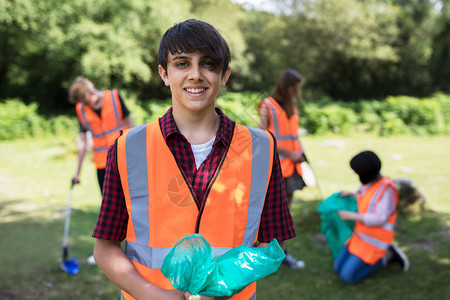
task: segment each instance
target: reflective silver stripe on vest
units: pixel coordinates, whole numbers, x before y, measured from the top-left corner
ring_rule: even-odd
[[[130,129],[126,137],[126,159],[128,179],[128,184],[131,202],[131,215],[136,237],[136,243],[131,242],[127,242],[126,254],[133,260],[151,268],[161,268],[162,263],[164,258],[170,250],[169,248],[149,248],[149,243],[150,227],[148,215],[148,185],[147,162],[147,149],[146,140],[147,124]],[[248,128],[252,137],[252,163],[250,195],[247,221],[243,244],[247,246],[251,247],[256,236],[264,203],[270,166],[270,139],[263,130],[254,128]],[[212,247],[212,257],[222,254],[232,248]],[[148,126],[158,126],[160,125],[154,124]]]
[[[147,124],[131,128],[126,137],[126,163],[128,178],[128,184],[131,203],[131,215],[136,237],[136,243],[143,245],[149,245],[149,230],[148,207],[148,185],[147,164],[147,157],[146,153],[147,149],[146,136],[147,128]]]
[[[120,119],[117,105],[116,104],[116,103],[113,90],[110,90],[111,99],[112,99],[113,108],[117,124],[118,123],[120,122]]]
[[[382,184],[381,185],[376,192],[372,198],[369,205],[368,213],[373,213],[376,201],[378,198],[381,192],[384,191],[385,187],[389,184],[386,182]]]
[[[396,224],[389,223],[384,223],[386,224],[382,225],[382,228],[389,231],[394,231],[395,225]]]
[[[108,151],[109,147],[110,146],[105,146],[107,147],[93,147],[93,151],[96,152],[104,152]]]
[[[362,240],[380,249],[387,250],[389,246],[390,245],[386,243],[375,238],[364,234],[359,232],[355,232]]]
[[[86,124],[87,130],[91,132],[92,134],[92,129],[87,119],[84,108],[85,106],[82,102],[81,107],[81,114],[85,124]]]
[[[251,247],[257,234],[257,231],[259,227],[260,219],[264,204],[268,181],[271,157],[270,156],[271,149],[270,140],[266,133],[262,130],[257,128],[247,127],[251,133],[252,141],[252,166],[251,175],[250,198],[248,210],[246,230],[244,236],[243,244],[249,247]]]
[[[298,135],[292,136],[294,135],[280,135],[279,130],[279,123],[276,111],[274,106],[270,101],[269,99],[266,99],[268,104],[271,111],[272,118],[274,127],[274,134],[278,142],[279,141],[283,141],[290,140],[297,141],[298,139]]]
[[[98,138],[105,136],[118,131],[121,129],[123,129],[125,127],[125,123],[123,121],[122,123],[115,127],[111,129],[98,133],[93,133],[91,129],[92,135],[93,137]]]
[[[147,245],[143,245],[131,242],[126,242],[126,253],[129,258],[141,264],[153,269],[159,269],[162,267],[163,261],[172,248],[152,248]],[[213,258],[223,254],[227,251],[231,249],[230,247],[212,247],[212,252],[211,257]]]

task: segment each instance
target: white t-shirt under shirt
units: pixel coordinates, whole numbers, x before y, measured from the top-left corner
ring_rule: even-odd
[[[215,140],[215,136],[214,138],[207,142],[203,144],[201,144],[195,145],[191,144],[191,148],[195,157],[196,167],[197,171],[199,169],[201,165],[208,156],[212,150],[213,145]]]

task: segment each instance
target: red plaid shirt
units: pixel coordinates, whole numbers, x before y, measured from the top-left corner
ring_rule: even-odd
[[[190,144],[178,129],[172,115],[172,107],[159,120],[163,136],[178,164],[184,171],[192,186],[200,206],[203,200],[205,191],[210,180],[213,176],[222,157],[231,141],[235,124],[218,107],[216,111],[220,117],[220,124],[211,153],[197,170],[193,153]],[[126,236],[128,217],[124,195],[117,168],[116,143],[110,147],[108,152],[102,203],[96,227],[92,236],[99,239],[122,241]],[[275,157],[270,181],[261,218],[258,238],[259,242],[269,242],[274,238],[280,241],[286,240],[296,236],[292,218],[287,203],[283,179],[280,167],[277,151],[274,152]]]

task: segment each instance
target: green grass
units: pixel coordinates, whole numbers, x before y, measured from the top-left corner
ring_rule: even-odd
[[[349,159],[360,150],[371,149],[378,153],[383,160],[383,173],[394,178],[407,177],[417,184],[427,198],[427,211],[398,216],[396,242],[405,250],[411,261],[411,271],[403,273],[394,265],[381,269],[358,285],[352,286],[343,284],[333,272],[331,254],[320,231],[320,217],[315,209],[321,200],[317,187],[310,187],[296,193],[292,211],[298,236],[288,242],[290,253],[306,262],[305,270],[291,270],[283,267],[276,273],[258,282],[258,299],[442,299],[447,298],[450,274],[450,233],[450,207],[448,203],[450,171],[447,166],[450,141],[449,136],[423,137],[404,136],[385,138],[369,135],[347,137],[337,136],[318,137],[304,136],[302,141],[319,181],[320,187],[325,197],[339,190],[355,190],[358,185],[357,179],[348,166]],[[0,254],[0,299],[118,299],[119,291],[96,266],[81,264],[81,272],[74,277],[59,270],[63,229],[71,176],[75,170],[76,160],[75,143],[71,136],[62,138],[0,142]],[[84,260],[91,254],[94,241],[90,236],[95,224],[101,200],[93,164],[87,158],[83,167],[80,186],[76,186],[73,191],[73,209],[70,232],[70,255]]]

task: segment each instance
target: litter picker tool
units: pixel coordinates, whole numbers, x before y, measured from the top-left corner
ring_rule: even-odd
[[[69,230],[72,206],[72,202],[73,182],[71,185],[69,193],[67,210],[65,222],[63,239],[62,248],[62,263],[60,264],[60,268],[67,273],[73,275],[77,274],[79,272],[80,268],[77,263],[77,258],[68,259],[69,254],[68,239]]]
[[[315,184],[319,192],[321,200],[323,201],[325,198],[323,196],[322,190],[321,190],[317,176],[313,168],[311,163],[308,159],[304,153],[303,153],[305,160],[308,164],[309,168],[311,171],[315,179]]]

